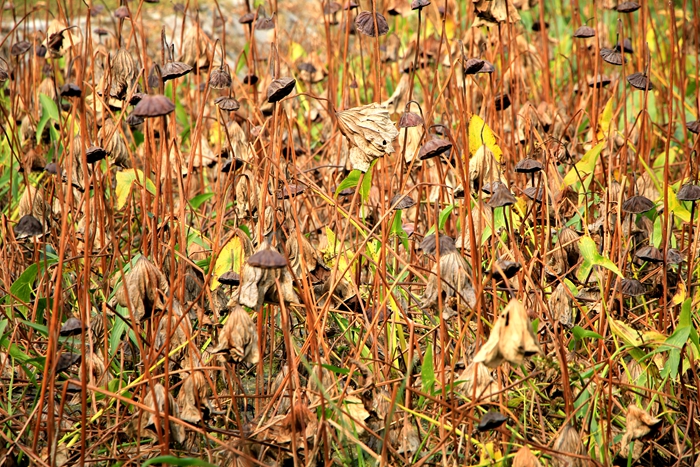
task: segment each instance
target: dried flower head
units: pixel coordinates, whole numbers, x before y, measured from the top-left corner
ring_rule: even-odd
[[[386,18],[380,13],[376,12],[374,17],[370,11],[363,11],[355,18],[355,26],[360,32],[368,36],[373,37],[384,35],[388,33],[389,27]],[[375,27],[375,20],[376,22],[376,30]]]

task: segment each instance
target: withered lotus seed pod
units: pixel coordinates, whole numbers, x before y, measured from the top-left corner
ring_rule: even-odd
[[[268,102],[272,103],[277,102],[281,100],[290,94],[296,85],[296,80],[292,78],[286,77],[273,80],[269,86],[267,90],[267,98]]]
[[[43,227],[40,221],[30,214],[22,217],[14,228],[14,231],[16,239],[21,239],[33,237],[37,237],[42,236],[44,232]]]
[[[418,154],[420,160],[424,160],[439,156],[444,153],[449,152],[452,148],[452,143],[446,140],[438,138],[433,138],[421,147]]]
[[[638,10],[642,7],[639,3],[632,1],[628,1],[618,4],[616,8],[615,8],[618,13],[628,14]]]
[[[501,111],[506,109],[510,107],[511,103],[510,99],[509,94],[505,93],[500,94],[496,95],[495,100],[495,107],[496,111]]]
[[[618,52],[613,49],[605,48],[600,49],[600,55],[603,60],[607,63],[617,66],[621,66],[623,64],[624,60],[622,53]]]
[[[274,249],[264,249],[259,251],[248,258],[248,264],[254,267],[265,269],[277,269],[284,268],[287,264],[287,259]]]
[[[623,295],[635,297],[640,296],[645,294],[646,290],[643,284],[639,281],[635,279],[623,279],[621,282],[620,290]]]
[[[637,89],[642,90],[652,90],[653,86],[650,80],[645,73],[637,72],[627,76],[627,80],[631,86]]]
[[[82,91],[79,86],[73,83],[66,83],[61,87],[59,92],[62,97],[79,97],[82,95]]]
[[[189,65],[183,62],[175,61],[169,61],[163,65],[161,73],[162,79],[164,82],[185,76],[193,70],[192,66]]]
[[[215,103],[221,110],[226,111],[235,111],[240,108],[240,104],[235,98],[228,96],[222,96],[215,99]]]
[[[134,116],[145,118],[164,116],[169,114],[175,110],[175,106],[173,102],[165,96],[161,95],[147,95],[137,104],[132,113]]]
[[[496,188],[488,202],[486,203],[488,207],[492,208],[503,207],[515,204],[517,200],[516,199],[505,185],[501,183],[499,183]]]
[[[409,111],[405,111],[400,118],[398,125],[399,128],[403,128],[416,127],[422,125],[424,122],[421,116],[415,113]]]
[[[59,332],[60,336],[74,336],[82,334],[86,327],[80,319],[73,317],[71,317],[63,323]]]
[[[86,149],[86,158],[88,163],[92,164],[98,162],[103,159],[107,156],[107,152],[101,147],[97,146],[91,146]]]
[[[410,196],[398,193],[391,199],[390,204],[390,209],[395,210],[403,210],[408,209],[417,204]]]
[[[371,37],[375,37],[388,34],[389,28],[386,18],[382,14],[377,12],[374,17],[370,11],[363,11],[355,18],[355,23],[357,30],[366,35]],[[376,19],[376,31],[375,29],[375,17]]]
[[[583,25],[576,29],[576,30],[573,35],[573,37],[578,38],[587,38],[594,37],[595,35],[595,31],[592,27],[585,25]]]
[[[635,214],[638,214],[650,211],[655,205],[652,201],[645,197],[640,195],[636,195],[629,198],[623,202],[621,207],[624,212]]]
[[[414,10],[421,10],[426,7],[430,5],[432,3],[428,0],[413,0],[411,3],[411,9]]]
[[[209,85],[214,89],[220,90],[229,88],[232,84],[232,79],[228,67],[222,64],[222,65],[211,72],[209,79]]]
[[[700,134],[700,120],[695,120],[697,121],[691,121],[686,123],[686,126],[687,130],[694,134]]]
[[[10,50],[11,56],[16,57],[20,56],[26,53],[31,47],[31,42],[23,40],[13,44]]]
[[[471,58],[466,60],[464,64],[464,72],[466,75],[470,75],[477,74],[483,67],[486,61],[479,59],[475,58]]]

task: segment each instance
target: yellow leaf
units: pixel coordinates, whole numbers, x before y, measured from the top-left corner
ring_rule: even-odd
[[[633,328],[622,321],[619,320],[609,319],[609,323],[612,333],[621,339],[625,344],[633,347],[656,346],[663,344],[667,338],[664,335],[656,331],[649,331],[641,332]]]
[[[690,222],[690,212],[679,202],[673,189],[669,185],[667,193],[667,199],[669,211],[673,213],[673,215],[679,218],[685,222]]]
[[[673,296],[672,300],[672,304],[675,305],[679,305],[685,301],[686,297],[686,293],[685,286],[683,282],[679,281],[678,283],[677,290],[676,294]]]
[[[306,56],[306,52],[302,46],[298,43],[294,42],[292,42],[289,48],[289,52],[292,63],[296,61],[300,58]]]
[[[584,178],[595,170],[595,167],[601,152],[605,145],[605,143],[601,142],[586,152],[580,161],[575,164],[575,168],[571,168],[563,180],[563,187],[570,186],[579,181],[579,175],[582,179]]]
[[[209,143],[212,147],[216,147],[224,142],[225,135],[222,130],[221,126],[218,122],[214,122],[210,128],[208,137]]]
[[[118,210],[122,209],[126,203],[129,194],[134,183],[134,182],[143,183],[144,178],[145,180],[146,188],[151,194],[156,195],[156,187],[150,179],[145,178],[144,173],[138,169],[127,169],[116,173],[116,187],[115,191],[116,195],[116,206]]]
[[[211,283],[211,290],[215,290],[220,284],[218,277],[227,272],[233,271],[240,275],[244,257],[244,249],[240,238],[236,235],[230,239],[222,249],[216,261],[214,269],[214,278]]]
[[[500,161],[503,152],[497,144],[495,136],[492,131],[482,118],[475,114],[470,118],[469,125],[469,146],[470,154],[473,156],[482,144],[487,146],[488,149],[492,151],[497,161]]]
[[[610,127],[612,119],[613,113],[613,98],[611,97],[607,102],[605,107],[602,113],[600,114],[598,124],[598,139],[602,139],[607,137],[610,131]]]

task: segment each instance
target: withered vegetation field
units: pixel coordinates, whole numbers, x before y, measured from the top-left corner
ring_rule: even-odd
[[[121,0],[118,4],[70,0],[58,2],[4,2],[0,25],[0,466],[515,466],[700,466],[699,336],[698,120],[700,1],[405,0],[186,2]]]

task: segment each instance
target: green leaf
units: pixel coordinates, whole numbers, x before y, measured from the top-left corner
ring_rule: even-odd
[[[442,230],[446,224],[447,220],[454,209],[456,205],[452,204],[447,206],[440,212],[438,220],[439,229]],[[435,225],[433,225],[425,235],[429,235],[435,232]]]
[[[346,189],[355,187],[358,185],[362,172],[358,170],[353,170],[348,175],[339,185],[336,190],[335,196],[338,196],[340,192]]]
[[[126,203],[129,194],[134,183],[137,182],[142,185],[144,179],[146,188],[151,194],[156,195],[156,188],[153,182],[149,179],[145,177],[143,172],[139,169],[128,169],[118,172],[116,175],[116,187],[117,209],[122,209]]]
[[[142,467],[146,467],[155,464],[161,464],[172,465],[180,467],[196,466],[197,467],[218,467],[213,464],[211,464],[203,460],[192,458],[180,458],[173,456],[165,455],[163,456],[159,456],[148,460],[142,464]]]
[[[328,364],[322,364],[322,367],[334,373],[346,375],[350,373],[349,369],[344,368],[340,368],[336,366]]]
[[[192,208],[196,210],[197,209],[204,203],[215,196],[215,193],[211,192],[206,192],[208,193],[204,193],[194,196],[189,202]]]
[[[584,260],[579,269],[577,276],[579,280],[583,282],[588,276],[593,266],[598,266],[606,268],[622,278],[623,277],[617,266],[609,259],[598,253],[597,246],[594,240],[587,236],[581,238],[579,242],[579,247]]]
[[[33,285],[36,279],[38,272],[38,263],[33,263],[15,280],[10,289],[11,294],[23,302],[26,303],[30,302]]]
[[[37,125],[37,131],[36,133],[37,141],[41,141],[41,136],[47,123],[52,119],[58,122],[60,117],[57,106],[54,100],[43,94],[39,96],[42,109],[41,118]]]
[[[428,345],[424,354],[421,369],[422,391],[426,393],[430,393],[435,382],[435,378],[433,356],[432,346]]]
[[[372,182],[373,173],[373,169],[379,159],[374,159],[376,160],[372,161],[369,168],[365,174],[362,180],[360,195],[364,204],[368,200]]]
[[[583,329],[581,326],[576,326],[571,330],[576,340],[581,340],[585,338],[604,339],[601,335],[593,331]]]

